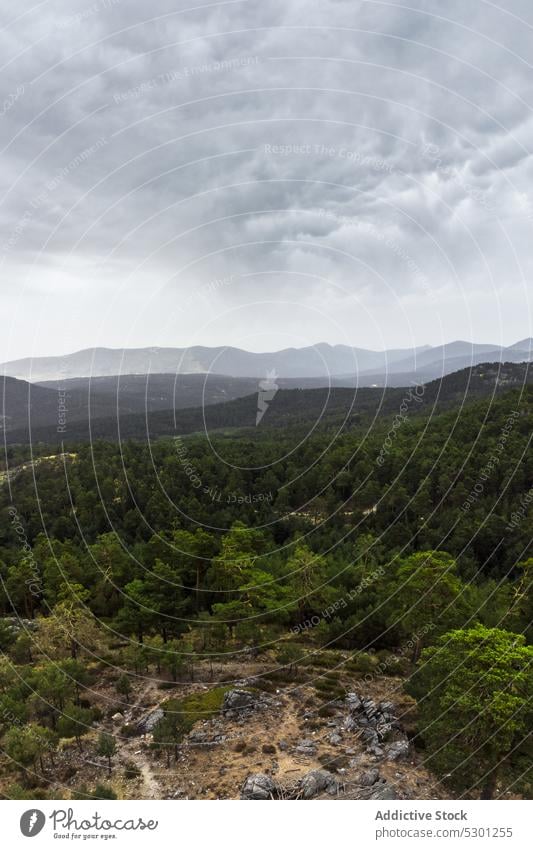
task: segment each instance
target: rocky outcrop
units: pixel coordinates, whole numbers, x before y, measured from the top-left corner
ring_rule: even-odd
[[[361,698],[354,693],[350,693],[346,698],[346,703],[349,712],[345,722],[345,729],[351,732],[360,731],[362,738],[372,745],[377,745],[386,739],[394,729],[399,728],[394,706],[391,702],[383,702],[377,703],[369,698]]]
[[[276,783],[270,776],[263,773],[252,774],[248,776],[241,790],[241,800],[270,800],[282,798],[291,799],[310,800],[326,794],[336,796],[341,791],[342,787],[331,773],[325,770],[317,769],[304,774],[296,783],[285,786]]]
[[[399,794],[394,785],[384,779],[380,778],[368,786],[362,786],[361,782],[362,776],[360,776],[357,785],[348,785],[345,793],[341,792],[339,798],[349,800],[394,800],[402,798],[411,798],[404,793]]]
[[[385,758],[390,761],[404,760],[408,758],[410,750],[408,739],[401,739],[388,746],[385,752]]]
[[[310,758],[315,756],[317,752],[317,748],[316,743],[313,739],[301,739],[297,744],[294,751],[298,754],[306,757]]]
[[[268,775],[261,773],[257,773],[248,776],[241,790],[241,800],[269,800],[277,798],[279,794],[279,788],[275,781]]]
[[[156,709],[140,721],[137,725],[137,731],[141,734],[152,733],[154,728],[164,716],[164,711],[161,709]]]
[[[384,781],[373,785],[370,791],[369,799],[378,800],[395,800],[399,798],[395,788],[390,784]]]
[[[327,771],[318,769],[311,771],[302,777],[297,784],[296,798],[307,800],[312,799],[324,793],[331,795],[335,795],[339,792],[340,786],[334,776]]]
[[[255,694],[247,690],[239,689],[232,689],[225,693],[221,711],[225,715],[231,712],[235,712],[252,711],[256,704],[256,698]]]
[[[378,769],[371,769],[360,774],[357,780],[359,785],[363,787],[370,787],[374,785],[378,781],[379,777],[379,773]]]
[[[357,733],[365,744],[368,753],[379,759],[398,760],[406,758],[409,752],[409,744],[396,717],[394,704],[388,701],[376,702],[369,698],[361,697],[354,693],[349,693],[345,701],[348,708],[348,714],[344,723],[344,729],[351,733]],[[385,742],[393,737],[393,741],[388,747],[384,747]]]

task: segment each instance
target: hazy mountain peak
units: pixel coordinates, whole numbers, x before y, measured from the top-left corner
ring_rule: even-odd
[[[323,342],[300,348],[293,347],[271,352],[252,352],[231,346],[194,346],[187,348],[152,347],[125,349],[98,347],[78,351],[64,356],[27,358],[5,363],[0,367],[5,375],[33,382],[57,381],[85,377],[99,377],[131,374],[202,374],[215,373],[235,378],[262,378],[274,369],[280,378],[319,378],[327,380],[346,376],[362,385],[370,381],[380,383],[387,382],[387,375],[405,375],[405,386],[413,380],[437,378],[443,374],[473,365],[482,361],[504,361],[515,362],[530,358],[531,340],[523,340],[507,347],[456,340],[437,347],[426,346],[391,349],[380,351]]]

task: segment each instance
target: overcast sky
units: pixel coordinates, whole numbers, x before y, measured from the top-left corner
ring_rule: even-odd
[[[475,0],[409,0],[409,4],[352,0],[233,0],[205,3],[188,0],[53,0],[5,5],[1,13],[0,194],[3,329],[0,359],[59,353],[95,346],[230,344],[258,351],[326,341],[380,349],[463,339],[507,345],[532,334],[530,299],[533,264],[533,119],[532,0],[507,0],[499,4]]]

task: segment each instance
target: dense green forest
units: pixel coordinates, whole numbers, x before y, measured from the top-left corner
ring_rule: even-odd
[[[11,447],[10,468],[25,461],[28,467],[4,482],[0,491],[1,665],[0,719],[4,749],[16,763],[33,764],[66,737],[80,738],[94,717],[84,691],[95,684],[95,656],[124,670],[121,686],[127,695],[130,676],[153,669],[175,681],[198,663],[220,661],[247,652],[271,657],[283,669],[315,663],[317,652],[341,652],[336,661],[360,676],[380,664],[405,678],[407,690],[421,703],[416,743],[436,753],[431,765],[440,776],[450,775],[451,791],[495,796],[500,786],[512,786],[515,793],[530,794],[530,744],[533,648],[531,578],[533,462],[530,449],[533,391],[528,385],[462,406],[421,410],[414,392],[398,407],[370,423],[351,418],[347,427],[327,418],[316,426],[314,407],[279,426],[165,438],[152,442],[74,442],[38,451],[44,459],[31,465],[24,447]],[[159,738],[175,745],[177,730],[162,725]],[[477,738],[481,752],[474,760],[466,755]],[[31,792],[18,783],[11,795]],[[12,626],[21,617],[27,627]]]

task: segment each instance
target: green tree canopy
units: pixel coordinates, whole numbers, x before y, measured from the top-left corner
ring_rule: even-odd
[[[408,691],[419,701],[420,733],[428,751],[427,766],[445,776],[456,789],[491,799],[498,789],[502,791],[511,786],[516,792],[527,787],[530,773],[532,751],[530,734],[533,727],[533,647],[526,646],[524,636],[478,625],[468,630],[455,630],[440,637],[435,646],[423,650],[418,668],[407,686]]]

